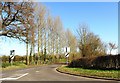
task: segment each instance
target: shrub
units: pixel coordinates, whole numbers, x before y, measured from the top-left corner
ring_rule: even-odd
[[[6,62],[9,61],[9,56],[4,55],[3,57],[2,55],[2,62]]]
[[[2,68],[5,68],[11,65],[10,63],[2,63]]]
[[[107,69],[120,69],[120,63],[119,65],[120,61],[120,56],[118,55],[113,56],[109,55],[110,56],[100,56],[94,59],[92,65],[93,63],[93,68]]]
[[[105,56],[91,57],[82,58],[74,60],[67,66],[72,67],[80,67],[85,68],[100,69],[120,69],[120,56],[118,55],[112,55],[114,56],[110,55],[109,56]]]

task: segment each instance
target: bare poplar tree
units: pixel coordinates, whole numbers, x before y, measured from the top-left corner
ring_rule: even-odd
[[[77,40],[75,36],[73,34],[69,29],[67,29],[66,34],[66,42],[67,40],[66,44],[69,48],[70,46],[71,52],[71,53],[75,53],[77,48]]]
[[[37,44],[38,50],[38,55],[36,57],[38,58],[40,55],[40,53],[43,54],[43,44],[44,46],[43,39],[44,35],[42,34],[44,34],[45,26],[45,21],[46,11],[46,7],[40,3],[38,3],[36,7],[36,16],[37,30],[37,35],[38,33],[37,37],[37,41],[38,45]],[[38,64],[38,61],[37,62]]]
[[[50,50],[52,49],[51,44],[51,37],[52,39],[51,35],[52,37],[52,32],[53,22],[53,18],[49,15],[48,14],[47,22],[48,34],[48,52],[50,55],[52,51]]]

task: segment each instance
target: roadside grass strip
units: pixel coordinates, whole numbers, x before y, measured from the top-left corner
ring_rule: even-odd
[[[90,69],[76,68],[70,68],[66,66],[62,66],[56,69],[59,71],[65,73],[76,75],[85,76],[86,76],[90,77],[88,76],[93,77],[101,77],[99,78],[103,77],[101,78],[115,79],[119,80],[120,78],[119,73],[120,75],[120,70],[100,70]]]

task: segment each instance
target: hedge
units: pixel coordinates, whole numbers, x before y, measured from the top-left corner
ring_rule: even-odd
[[[100,69],[120,69],[120,54],[116,55],[109,55],[105,56],[91,57],[87,57],[74,60],[70,63],[69,64],[68,66],[71,67],[80,67],[85,68]]]

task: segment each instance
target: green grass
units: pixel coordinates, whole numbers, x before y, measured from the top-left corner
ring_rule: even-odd
[[[113,78],[118,79],[119,78],[119,74],[118,74],[120,71],[120,70],[100,70],[90,69],[76,68],[70,68],[66,66],[61,66],[63,67],[59,67],[58,70],[63,72],[73,74],[86,76],[90,76],[103,77],[112,78],[115,79]]]
[[[57,62],[61,63],[65,63],[66,61],[66,59],[59,59],[59,61]]]
[[[7,62],[8,63],[4,63],[0,64],[3,66],[0,67],[0,71],[3,70],[3,71],[12,70],[21,69],[26,68],[30,68],[35,67],[48,65],[46,64],[42,64],[34,65],[36,64],[26,65],[25,63],[19,62],[14,62],[11,66],[11,64]]]
[[[18,66],[16,66],[14,65],[6,67],[7,68],[2,68],[3,72],[5,70],[12,70],[17,69],[26,68],[27,66],[23,64],[22,64]]]
[[[21,66],[25,65],[25,63],[19,62],[13,62],[12,65],[10,64],[12,63],[7,63],[9,62],[5,63],[2,63],[1,66],[3,68],[10,67],[8,66]]]
[[[11,64],[7,62],[8,63],[2,63],[1,66],[0,70],[11,70],[15,69],[26,68],[28,66],[24,64],[25,63],[19,62],[14,62],[11,66]]]

